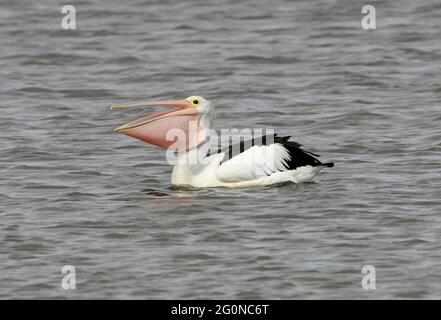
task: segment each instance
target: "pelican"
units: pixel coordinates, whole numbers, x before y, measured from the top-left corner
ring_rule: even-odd
[[[149,102],[127,105],[111,106],[111,109],[164,106],[173,108],[172,109],[156,113],[130,122],[113,130],[164,149],[171,150],[176,157],[171,178],[172,185],[177,186],[208,187],[242,187],[265,186],[280,184],[287,182],[299,183],[310,182],[323,168],[335,166],[332,162],[322,163],[317,159],[318,155],[302,149],[300,144],[290,140],[290,137],[280,137],[274,134],[251,138],[218,150],[214,153],[210,149],[210,132],[212,132],[213,106],[209,100],[199,96],[191,96],[183,100]]]

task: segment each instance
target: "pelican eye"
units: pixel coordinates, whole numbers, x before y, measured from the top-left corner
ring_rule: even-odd
[[[193,100],[192,103],[194,105],[198,105],[199,103],[199,101],[197,100]]]

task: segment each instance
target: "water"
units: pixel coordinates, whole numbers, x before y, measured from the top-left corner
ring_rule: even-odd
[[[441,5],[435,1],[374,1],[377,11],[377,30],[365,31],[360,28],[362,1],[217,1],[210,4],[205,1],[70,1],[77,8],[77,30],[63,30],[60,26],[64,1],[29,1],[3,0],[0,5],[1,138],[0,143],[0,298],[188,298],[276,298],[329,299],[441,298],[440,138],[441,70]],[[281,135],[290,135],[327,161],[335,161],[336,167],[323,171],[314,183],[271,188],[176,190],[170,186],[171,167],[165,163],[165,152],[111,131],[115,127],[149,112],[145,110],[109,111],[109,104],[158,99],[178,99],[195,94],[211,99],[217,109],[215,128],[275,128]],[[65,291],[60,286],[64,264],[76,266],[77,290]],[[376,290],[362,290],[362,266],[373,265],[376,269]]]

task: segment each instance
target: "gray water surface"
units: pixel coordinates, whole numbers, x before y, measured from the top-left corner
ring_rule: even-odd
[[[274,298],[329,299],[441,298],[441,184],[440,180],[441,144],[441,3],[437,1],[369,1],[377,9],[377,30],[364,31],[360,25],[363,1],[140,1],[71,1],[77,11],[77,30],[62,30],[61,25],[63,1],[4,0],[0,2],[0,106],[0,298],[131,298],[135,299],[198,298],[225,299]],[[314,183],[266,188],[228,189],[172,189],[170,182],[171,167],[166,163],[164,151],[111,131],[117,126],[147,114],[149,110],[109,111],[108,105],[155,99],[179,99],[196,94],[211,100],[217,109],[215,128],[274,128],[280,135],[290,135],[309,150],[321,154],[324,161],[335,161],[336,167],[322,171]],[[77,290],[68,291],[61,289],[61,267],[68,264],[76,267]],[[376,290],[363,290],[361,269],[366,264],[376,268]]]

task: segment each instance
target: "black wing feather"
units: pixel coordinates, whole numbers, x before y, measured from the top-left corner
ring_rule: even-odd
[[[290,159],[286,163],[285,167],[289,170],[293,170],[299,167],[306,166],[322,166],[333,167],[334,163],[323,163],[315,158],[320,156],[314,153],[301,149],[302,145],[299,143],[294,141],[290,141],[291,136],[280,137],[275,134],[272,136],[264,136],[243,141],[243,140],[235,144],[230,144],[227,148],[218,148],[217,153],[225,152],[225,157],[222,159],[221,164],[229,160],[235,156],[245,151],[255,145],[268,145],[274,143],[279,143],[286,149],[290,156]],[[214,153],[209,151],[206,156],[208,156]]]

